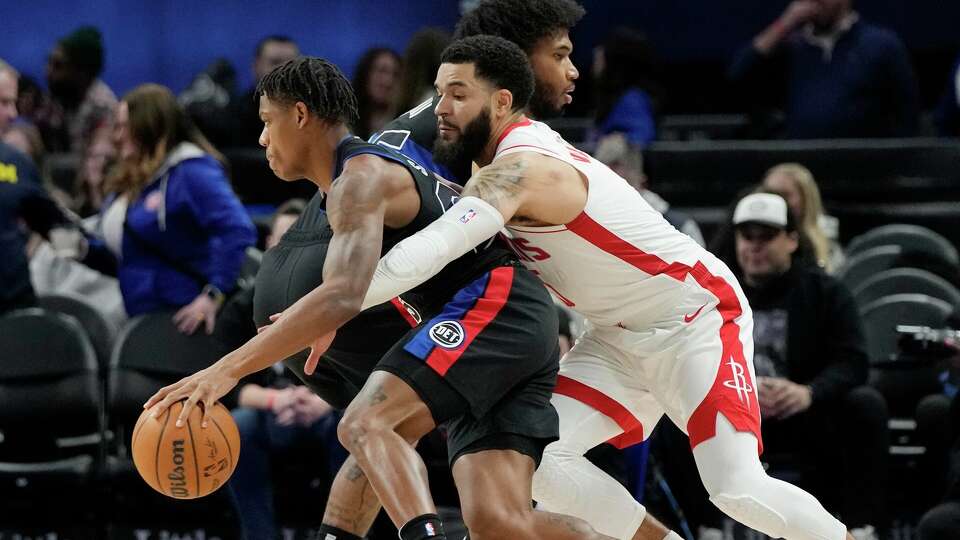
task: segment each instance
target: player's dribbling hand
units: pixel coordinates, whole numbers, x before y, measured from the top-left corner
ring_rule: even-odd
[[[326,352],[336,336],[336,330],[331,332],[314,340],[310,345],[310,353],[304,366],[304,373],[307,375],[312,375],[316,369],[320,358],[324,352]],[[269,319],[271,323],[278,321],[283,315],[283,313],[278,313],[270,316]],[[265,331],[269,326],[258,327],[258,333]]]
[[[237,384],[238,379],[223,372],[218,363],[157,391],[144,405],[145,409],[152,409],[151,417],[158,417],[175,402],[186,399],[181,412],[176,421],[176,427],[182,427],[186,421],[193,407],[199,404],[203,404],[201,426],[207,428],[207,421],[206,414],[213,406],[215,402],[231,390]]]

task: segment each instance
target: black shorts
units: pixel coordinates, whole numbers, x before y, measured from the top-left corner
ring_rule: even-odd
[[[493,448],[513,449],[529,455],[538,463],[544,446],[558,438],[558,417],[550,401],[557,377],[559,357],[557,310],[537,277],[523,267],[503,266],[489,271],[459,291],[437,316],[419,325],[389,351],[376,368],[397,375],[414,389],[430,410],[435,422],[447,431],[449,462],[466,453]],[[519,446],[510,441],[530,439]],[[497,447],[491,441],[503,441]]]
[[[339,332],[332,347],[322,356],[313,375],[306,375],[303,370],[308,354],[308,349],[286,359],[283,364],[310,389],[336,409],[345,410],[358,393],[385,353],[421,321],[420,309],[407,301],[395,301],[371,308],[361,315],[362,329],[367,330],[367,334],[357,330],[357,324],[350,332]]]

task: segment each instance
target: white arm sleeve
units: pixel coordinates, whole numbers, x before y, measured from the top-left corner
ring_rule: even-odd
[[[362,306],[365,309],[385,302],[423,283],[435,275],[448,264],[497,234],[504,226],[503,215],[495,208],[477,197],[463,197],[438,219],[420,231],[398,243],[380,260]]]

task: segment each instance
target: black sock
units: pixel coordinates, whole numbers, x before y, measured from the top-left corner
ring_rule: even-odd
[[[446,540],[446,538],[440,518],[437,514],[425,514],[412,519],[405,524],[399,531],[399,538],[402,540]]]
[[[326,524],[322,524],[318,530],[316,538],[319,540],[363,540],[361,537]]]

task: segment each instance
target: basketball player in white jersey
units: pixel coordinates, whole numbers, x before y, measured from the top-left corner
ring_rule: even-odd
[[[663,414],[689,434],[699,473],[713,503],[734,519],[768,535],[793,540],[852,540],[845,527],[806,492],[766,475],[757,456],[762,450],[759,409],[753,366],[752,315],[741,288],[723,263],[668,224],[627,182],[590,156],[573,148],[547,126],[511,111],[511,93],[492,84],[497,57],[514,44],[492,36],[478,36],[458,41],[446,51],[435,82],[440,98],[436,110],[442,143],[434,157],[470,157],[482,167],[466,185],[462,198],[439,220],[395,246],[381,261],[364,305],[379,304],[420,283],[464,253],[494,237],[506,224],[510,244],[559,300],[588,319],[587,330],[563,360],[553,402],[560,415],[560,440],[548,447],[534,481],[534,497],[544,509],[583,517],[602,533],[626,540],[633,538],[646,512],[623,487],[582,457],[587,450],[607,440],[621,447],[645,440]]]

